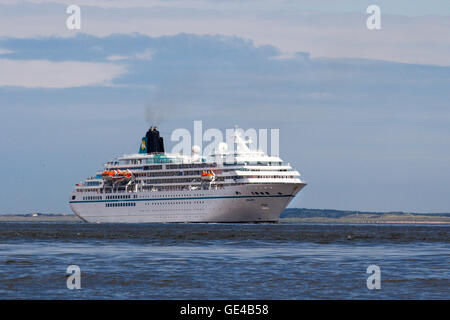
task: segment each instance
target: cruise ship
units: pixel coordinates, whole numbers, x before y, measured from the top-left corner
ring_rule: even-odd
[[[215,152],[207,157],[200,155],[200,147],[192,146],[192,153],[188,155],[165,153],[164,148],[164,141],[156,127],[151,127],[142,139],[138,153],[126,155],[105,163],[102,169],[93,176],[76,185],[70,197],[69,203],[72,210],[83,221],[97,223],[152,223],[157,222],[168,223],[172,222],[183,223],[255,223],[259,222],[277,223],[283,211],[300,190],[307,184],[300,179],[300,173],[276,156],[270,156],[261,151],[251,150],[248,146],[249,141],[245,141],[238,131],[234,130],[233,141],[235,148],[230,152],[223,142]]]

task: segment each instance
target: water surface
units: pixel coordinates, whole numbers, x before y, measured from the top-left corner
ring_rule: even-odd
[[[0,298],[5,299],[260,299],[448,299],[450,291],[450,225],[397,225],[243,224],[114,224],[2,222],[0,226]],[[368,265],[377,264],[381,269],[381,290],[369,290],[366,285]],[[68,290],[66,268],[70,265],[78,265],[81,269],[81,290]]]

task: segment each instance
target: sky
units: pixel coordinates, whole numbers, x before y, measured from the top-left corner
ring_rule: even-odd
[[[204,128],[230,129],[236,124],[243,128],[280,129],[280,157],[298,170],[308,185],[293,201],[290,207],[377,211],[450,212],[450,1],[309,1],[305,0],[217,1],[208,0],[128,1],[51,1],[3,0],[0,4],[0,158],[3,182],[0,186],[0,214],[40,212],[69,212],[68,199],[75,184],[92,175],[106,162],[117,156],[137,152],[141,138],[150,125],[148,118],[155,118],[169,150],[175,143],[170,141],[170,135],[177,127],[193,130],[193,120],[202,120]],[[75,3],[81,8],[81,30],[70,30],[66,27],[67,7]],[[368,30],[366,8],[372,4],[379,5],[381,12],[381,30]]]

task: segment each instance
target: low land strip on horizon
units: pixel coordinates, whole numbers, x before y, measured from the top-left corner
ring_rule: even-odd
[[[353,223],[357,224],[361,223],[376,224],[390,223],[407,224],[450,224],[450,213],[418,213],[396,212],[370,212],[350,211],[325,209],[287,208],[280,217],[280,223]],[[0,214],[0,222],[82,222],[79,218],[72,214],[55,214],[33,213],[27,214]]]

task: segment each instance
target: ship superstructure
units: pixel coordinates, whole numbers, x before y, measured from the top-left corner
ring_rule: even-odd
[[[200,156],[198,148],[194,146],[190,155],[171,154],[165,153],[163,140],[155,126],[151,127],[143,139],[138,153],[122,156],[106,163],[95,176],[87,178],[83,183],[77,184],[70,198],[70,205],[74,213],[86,222],[117,222],[134,223],[169,222],[277,222],[282,212],[299,191],[307,184],[300,179],[299,172],[283,162],[279,157],[267,155],[261,151],[249,150],[247,143],[236,131],[234,137],[236,147],[234,151],[229,151],[223,147],[207,157]]]

